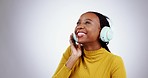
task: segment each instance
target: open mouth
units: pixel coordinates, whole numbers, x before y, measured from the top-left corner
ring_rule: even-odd
[[[85,36],[87,34],[83,32],[78,32],[77,35],[79,37]]]

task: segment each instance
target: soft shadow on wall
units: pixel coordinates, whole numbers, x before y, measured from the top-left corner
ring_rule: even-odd
[[[19,0],[1,0],[0,3],[0,70],[0,78],[50,78],[55,71],[58,65],[63,53],[69,44],[69,36],[73,31],[75,26],[78,19],[81,14],[87,11],[97,11],[106,15],[111,18],[112,28],[114,32],[114,39],[110,42],[109,47],[114,54],[120,55],[123,59],[125,63],[128,78],[146,78],[148,77],[147,73],[148,69],[146,62],[148,58],[147,48],[147,44],[146,40],[148,40],[146,35],[147,31],[147,22],[148,13],[147,9],[148,1],[144,0],[140,0],[136,1],[128,0],[120,1],[122,0],[106,1],[108,0],[96,1],[77,0],[73,1],[61,1],[53,0],[55,1],[43,0],[36,0],[38,1],[30,0],[21,1]]]

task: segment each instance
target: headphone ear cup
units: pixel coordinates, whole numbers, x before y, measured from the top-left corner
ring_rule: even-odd
[[[113,32],[110,27],[106,26],[104,27],[103,27],[100,33],[100,37],[103,42],[108,42],[112,39],[113,35]]]

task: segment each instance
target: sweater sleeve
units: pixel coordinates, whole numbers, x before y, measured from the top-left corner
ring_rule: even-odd
[[[70,46],[69,46],[63,55],[61,60],[59,64],[57,69],[56,70],[56,71],[52,77],[53,78],[68,78],[70,75],[72,70],[70,70],[70,69],[65,66],[67,65],[65,65],[67,61],[70,56],[71,53]]]
[[[126,78],[126,73],[123,61],[121,57],[119,56],[115,56],[112,67],[111,75],[112,77],[110,78]]]

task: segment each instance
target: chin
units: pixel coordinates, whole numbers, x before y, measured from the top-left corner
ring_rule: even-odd
[[[79,44],[83,44],[87,42],[85,41],[78,41]]]

